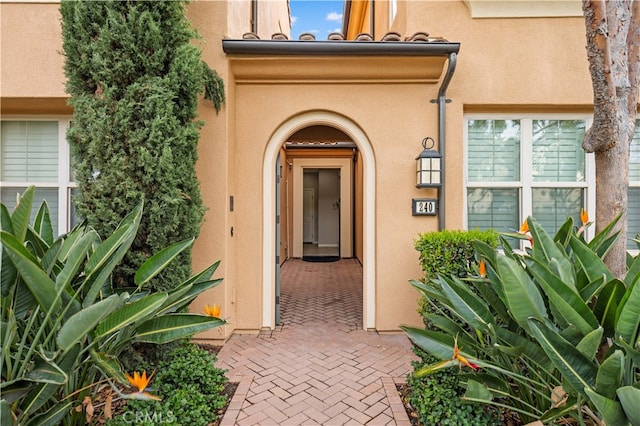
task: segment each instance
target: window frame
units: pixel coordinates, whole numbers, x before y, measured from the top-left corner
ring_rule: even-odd
[[[58,172],[56,181],[8,181],[0,180],[0,187],[14,187],[25,188],[32,185],[37,188],[52,189],[57,189],[58,199],[58,213],[57,218],[52,218],[57,224],[58,235],[61,235],[71,230],[71,214],[72,210],[71,201],[71,191],[79,186],[72,180],[71,159],[70,148],[66,138],[66,134],[71,122],[71,116],[65,115],[3,115],[1,121],[15,121],[24,122],[47,121],[56,121],[58,124],[58,138],[57,142],[58,154]]]
[[[537,188],[578,188],[584,191],[584,207],[589,214],[591,221],[595,221],[596,216],[595,183],[595,157],[593,153],[585,153],[585,171],[584,182],[562,182],[534,181],[532,173],[533,165],[533,120],[580,120],[585,122],[585,131],[589,129],[593,121],[592,115],[576,113],[507,113],[503,114],[495,113],[470,113],[463,116],[463,180],[464,184],[463,205],[463,227],[468,230],[468,190],[472,188],[511,189],[517,189],[518,195],[519,226],[528,216],[532,216],[533,208],[533,190]],[[469,120],[518,120],[520,124],[520,181],[486,181],[470,182],[468,166],[469,145],[468,124]],[[591,240],[595,235],[595,226],[586,229],[586,238]],[[527,241],[521,241],[520,250],[531,245]],[[509,230],[496,230],[503,233]]]

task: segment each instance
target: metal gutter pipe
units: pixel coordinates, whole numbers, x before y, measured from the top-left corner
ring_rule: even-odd
[[[446,191],[445,178],[446,171],[445,167],[446,125],[445,105],[451,101],[446,98],[446,91],[455,70],[457,59],[457,51],[449,54],[448,64],[446,72],[439,90],[437,99],[433,99],[429,102],[438,104],[438,131],[439,149],[441,157],[441,170],[443,170],[441,178],[441,186],[438,190],[440,193],[440,198],[438,214],[438,230],[445,230],[445,219],[446,213],[445,204],[445,189]]]
[[[251,30],[254,34],[258,34],[258,0],[252,0],[252,5],[251,26]]]
[[[223,52],[230,54],[274,55],[291,56],[301,55],[362,56],[448,56],[451,64],[451,54],[459,51],[460,43],[446,42],[400,42],[386,41],[382,42],[370,41],[366,42],[358,41],[310,41],[288,40],[255,40],[233,39],[222,39]]]

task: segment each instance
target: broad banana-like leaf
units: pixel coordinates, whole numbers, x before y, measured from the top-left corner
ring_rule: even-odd
[[[618,388],[616,393],[620,401],[623,410],[632,425],[640,425],[640,389],[633,386],[623,386],[625,387]]]
[[[63,384],[67,382],[68,378],[67,373],[60,368],[55,362],[46,360],[42,356],[38,355],[36,358],[33,369],[25,375],[25,379],[33,382],[57,384]]]
[[[173,244],[163,249],[154,255],[148,258],[140,267],[136,272],[134,279],[135,284],[139,288],[148,282],[159,273],[174,259],[184,250],[193,244],[194,238]]]
[[[598,321],[589,307],[582,299],[575,289],[563,281],[557,276],[542,262],[534,258],[528,259],[529,270],[545,293],[551,305],[555,308],[554,312],[562,317],[566,323],[575,325],[581,331],[583,335],[586,335],[599,326]]]
[[[18,418],[19,423],[23,423],[25,419],[30,418],[32,414],[42,407],[54,394],[59,389],[59,385],[46,383],[39,383],[34,387],[32,387],[29,393],[25,396],[20,405],[21,405],[22,412]]]
[[[223,278],[213,280],[196,282],[189,287],[179,287],[178,289],[170,291],[168,299],[163,304],[161,311],[158,313],[165,313],[178,311],[189,304],[199,295],[208,289],[216,287],[223,282]]]
[[[624,283],[617,279],[613,279],[604,286],[600,292],[593,310],[600,323],[604,328],[606,337],[614,337],[616,316],[617,310],[626,290]]]
[[[119,295],[113,295],[84,309],[75,314],[65,322],[58,333],[56,340],[60,348],[64,351],[66,351],[85,337],[91,331],[108,315],[124,303]]]
[[[630,265],[628,265],[627,272],[624,281],[626,286],[630,286],[632,282],[640,279],[640,255],[636,255],[633,259]]]
[[[95,331],[95,339],[98,340],[108,336],[124,327],[137,321],[151,317],[162,305],[167,298],[167,293],[162,292],[150,295],[135,302],[124,305],[111,313],[98,324]]]
[[[467,400],[471,400],[476,402],[491,403],[493,399],[493,394],[489,388],[483,384],[470,378],[467,382],[467,388],[462,398]]]
[[[8,254],[15,267],[37,302],[45,312],[60,309],[61,302],[59,297],[56,293],[55,284],[24,246],[12,235],[1,230],[0,237],[4,251]]]
[[[492,282],[488,282],[484,280],[473,280],[472,283],[484,300],[502,320],[508,323],[511,319],[511,318],[506,307],[500,298]],[[491,273],[495,276],[495,272]]]
[[[640,367],[640,350],[637,349],[640,348],[640,342],[637,342],[637,348],[633,347],[622,339],[618,338],[616,341],[616,343],[624,348],[627,356],[629,356],[636,365]]]
[[[34,219],[33,226],[35,231],[48,245],[52,244],[54,240],[53,229],[49,212],[48,204],[45,199],[41,204],[38,210]]]
[[[533,341],[502,327],[495,327],[495,333],[504,344],[503,346],[507,346],[516,349],[527,356],[531,361],[541,366],[545,370],[550,370],[553,366],[551,361],[543,349]]]
[[[443,293],[447,296],[454,313],[458,315],[471,326],[484,332],[488,331],[488,324],[494,322],[494,318],[489,309],[478,296],[468,289],[468,287],[455,277],[446,277],[442,276],[440,282]]]
[[[0,402],[0,423],[4,426],[14,426],[13,418],[10,406],[8,401],[3,398]]]
[[[593,389],[596,379],[597,366],[577,349],[553,330],[550,330],[544,323],[532,317],[529,321],[531,332],[563,377],[572,387],[586,397],[585,389]]]
[[[90,356],[97,366],[107,378],[115,379],[122,384],[128,385],[129,383],[122,371],[121,366],[117,359],[110,355],[103,353],[98,352],[92,349],[90,352]]]
[[[573,235],[570,241],[570,245],[574,253],[577,262],[587,275],[589,282],[593,281],[604,275],[607,281],[609,281],[614,278],[610,271],[599,256],[583,242]]]
[[[585,301],[590,301],[594,297],[599,294],[607,283],[605,274],[593,281],[586,284],[582,287],[579,290],[581,298]],[[584,274],[584,271],[580,271],[581,274]],[[586,281],[586,275],[584,275],[585,279]]]
[[[610,399],[615,399],[616,391],[619,387],[622,379],[624,364],[624,355],[621,350],[617,350],[604,360],[599,367],[596,379],[596,384],[595,391],[599,394]]]
[[[73,279],[77,277],[77,272],[86,260],[86,257],[91,247],[98,237],[94,231],[91,231],[79,238],[74,246],[69,250],[67,259],[62,270],[56,277],[56,288],[59,289],[65,288],[70,285]]]
[[[497,267],[504,289],[506,300],[506,304],[512,316],[520,326],[529,331],[529,326],[528,319],[532,317],[542,320],[548,318],[544,301],[538,289],[530,277],[519,263],[512,259],[504,256],[497,257]]]
[[[588,245],[591,250],[596,253],[602,258],[603,258],[617,239],[619,235],[619,231],[612,234],[611,233],[617,223],[621,217],[621,214],[618,214],[615,219],[611,222],[603,229],[590,241]]]
[[[143,203],[139,203],[134,210],[125,217],[113,234],[97,247],[85,265],[86,282],[88,287],[83,302],[83,307],[87,307],[92,304],[114,269],[121,260],[126,254],[136,235],[142,215]]]
[[[425,316],[430,325],[432,325],[450,335],[455,336],[465,335],[467,332],[459,324],[445,316],[441,315],[433,314],[426,314]]]
[[[567,247],[570,239],[573,234],[573,230],[574,222],[572,217],[568,217],[566,221],[562,225],[556,232],[553,239],[559,244],[563,247]]]
[[[419,347],[437,358],[442,360],[452,358],[454,346],[454,338],[448,335],[442,333],[406,326],[402,326],[400,327],[415,344]]]
[[[604,330],[601,326],[589,333],[580,341],[576,347],[579,351],[589,359],[594,359],[601,345],[604,332]]]
[[[640,280],[636,280],[628,287],[624,295],[617,308],[615,330],[616,336],[620,337],[627,342],[634,345],[639,336],[640,320]]]
[[[195,284],[199,282],[209,281],[219,266],[221,262],[219,260],[214,263],[197,274],[194,275],[184,282],[177,285],[176,289],[182,286],[186,286],[191,284]]]
[[[614,400],[601,395],[590,389],[585,389],[587,397],[595,406],[602,419],[606,425],[625,426],[632,426],[624,412],[620,402]]]
[[[438,289],[431,285],[415,280],[409,280],[409,283],[421,293],[425,297],[428,299],[435,300],[445,304],[449,301],[444,294]]]
[[[0,383],[0,387],[2,396],[2,400],[4,400],[11,404],[15,401],[23,397],[29,390],[33,388],[34,384],[33,382],[30,382],[21,378],[19,378],[14,380],[2,382]]]
[[[160,344],[191,336],[196,333],[226,324],[226,321],[218,318],[208,316],[188,314],[169,314],[145,322],[137,327],[134,340],[138,342],[155,343]]]
[[[560,248],[556,243],[544,230],[534,218],[528,216],[527,221],[532,238],[534,243],[532,249],[532,257],[542,262],[551,264],[552,260],[555,264],[554,271],[566,284],[575,289],[576,287],[575,277],[571,263],[567,257],[564,249]]]
[[[71,409],[75,401],[71,400],[64,400],[57,403],[52,407],[44,413],[41,414],[28,421],[25,426],[47,426],[59,424],[65,416],[68,416]]]
[[[13,231],[13,234],[19,242],[24,243],[30,220],[33,201],[35,193],[35,186],[29,186],[20,197],[18,195],[18,202],[11,215],[11,219]]]

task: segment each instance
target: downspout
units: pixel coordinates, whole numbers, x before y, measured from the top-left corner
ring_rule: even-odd
[[[446,170],[445,166],[446,126],[446,118],[445,107],[451,100],[446,99],[446,91],[455,70],[457,59],[457,55],[454,51],[448,54],[448,64],[446,72],[439,90],[438,99],[433,99],[429,102],[438,104],[438,130],[439,150],[441,157],[441,170],[443,171],[441,177],[441,187],[437,190],[440,191],[438,217],[438,230],[444,230],[446,213],[445,206],[445,193],[446,187],[445,180]]]
[[[258,0],[252,0],[251,21],[251,30],[254,34],[258,34]]]

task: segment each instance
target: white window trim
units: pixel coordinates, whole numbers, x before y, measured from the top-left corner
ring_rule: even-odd
[[[58,121],[58,172],[57,181],[53,182],[23,181],[0,181],[0,186],[7,187],[27,187],[32,185],[38,188],[58,188],[58,214],[57,218],[51,218],[57,222],[58,235],[70,231],[71,217],[71,202],[70,197],[71,189],[77,187],[77,184],[70,179],[70,149],[66,138],[66,134],[71,122],[71,117],[67,116],[53,115],[49,116],[37,115],[2,115],[2,121]]]
[[[547,113],[537,114],[465,114],[463,122],[463,135],[464,139],[463,154],[464,191],[463,198],[464,217],[463,222],[464,229],[468,229],[468,209],[467,198],[468,188],[514,188],[519,189],[520,201],[519,210],[520,214],[519,223],[523,222],[528,216],[532,216],[532,189],[537,187],[552,188],[586,188],[584,207],[589,214],[591,222],[596,220],[595,186],[595,158],[593,153],[585,153],[585,178],[583,182],[533,182],[532,173],[532,121],[541,119],[554,120],[585,120],[585,131],[591,126],[593,116],[586,114],[551,114]],[[519,120],[521,125],[520,168],[520,181],[512,182],[469,182],[468,171],[468,120]],[[585,237],[589,240],[595,236],[595,227],[591,226],[586,230]],[[508,230],[496,230],[503,233]]]

